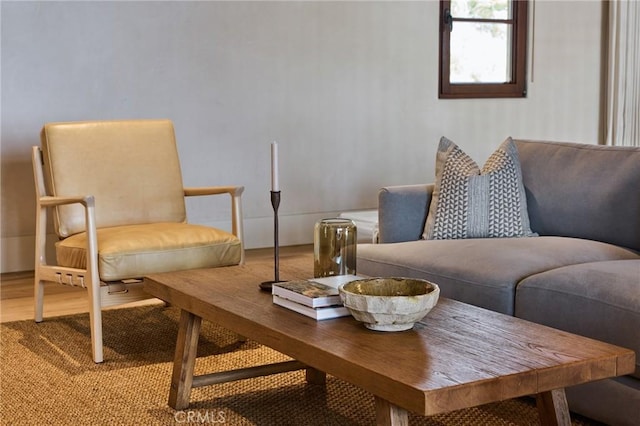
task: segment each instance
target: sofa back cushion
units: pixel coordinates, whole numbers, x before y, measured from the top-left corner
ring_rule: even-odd
[[[569,143],[516,140],[521,166],[526,195],[531,229],[540,235],[552,235],[590,239],[614,244],[640,251],[640,148],[593,145]]]

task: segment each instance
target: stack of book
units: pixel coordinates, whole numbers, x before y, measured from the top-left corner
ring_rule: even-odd
[[[275,283],[272,285],[273,303],[318,320],[334,318],[350,315],[349,311],[342,304],[338,289],[339,286],[351,281],[365,278],[357,275],[342,275],[328,277]]]

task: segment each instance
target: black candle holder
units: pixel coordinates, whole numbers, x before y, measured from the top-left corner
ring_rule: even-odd
[[[278,210],[280,203],[281,191],[271,191],[271,202],[274,212],[274,280],[262,282],[259,286],[261,290],[272,292],[272,284],[282,282],[279,278],[279,243],[278,214]]]

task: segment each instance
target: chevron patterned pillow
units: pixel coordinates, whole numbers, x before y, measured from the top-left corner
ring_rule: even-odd
[[[517,148],[511,138],[506,139],[489,158],[482,169],[453,142],[444,137],[440,141],[436,159],[436,180],[423,235],[423,239],[450,239],[537,236],[530,229],[526,200]]]

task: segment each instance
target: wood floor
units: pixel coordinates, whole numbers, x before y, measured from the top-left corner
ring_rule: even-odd
[[[12,321],[34,319],[33,280],[33,272],[14,273],[2,274],[0,278],[0,323]],[[52,284],[45,287],[44,318],[88,312],[88,308],[85,289],[62,285]],[[281,257],[293,254],[313,252],[313,245],[293,246],[281,247],[279,252]],[[246,250],[247,259],[271,258],[273,254],[273,248]],[[157,299],[151,299],[128,304],[131,306],[163,303]]]

